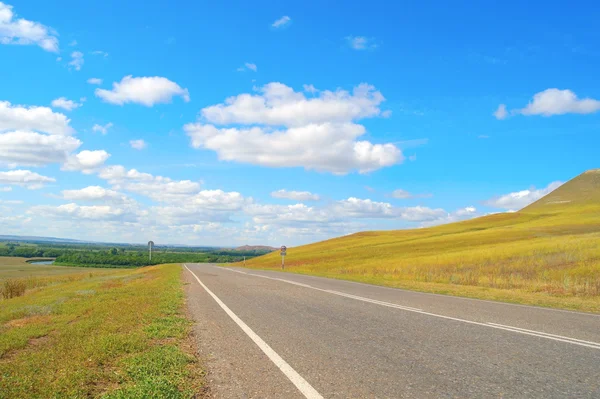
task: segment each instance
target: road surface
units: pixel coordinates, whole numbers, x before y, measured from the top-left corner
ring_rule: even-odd
[[[414,292],[330,279],[285,273],[219,267],[209,264],[186,264],[184,268],[189,309],[195,320],[195,330],[213,396],[223,398],[522,398],[600,398],[600,315],[572,312]]]

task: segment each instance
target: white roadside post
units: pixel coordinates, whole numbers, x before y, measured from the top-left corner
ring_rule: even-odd
[[[281,246],[280,253],[281,253],[282,261],[282,270],[284,270],[284,261],[287,249],[287,247],[285,246]]]
[[[154,242],[153,241],[149,241],[148,243],[149,253],[149,259],[151,262],[152,252],[152,247],[154,246]]]

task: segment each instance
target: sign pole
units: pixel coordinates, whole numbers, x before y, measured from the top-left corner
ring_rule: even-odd
[[[287,249],[287,247],[285,246],[281,246],[280,252],[282,259],[281,267],[283,271],[284,269],[284,261]]]
[[[149,254],[149,260],[151,263],[152,251],[152,247],[154,244],[153,240],[148,242]]]

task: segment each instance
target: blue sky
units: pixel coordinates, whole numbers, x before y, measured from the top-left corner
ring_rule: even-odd
[[[296,245],[368,229],[417,228],[499,212],[517,210],[587,169],[599,167],[600,81],[594,77],[600,64],[600,9],[592,2],[546,2],[543,7],[514,2],[473,6],[473,2],[401,2],[236,2],[180,6],[167,1],[133,2],[101,1],[20,2],[0,3],[0,151],[0,234],[40,235],[105,241],[229,245],[248,244]]]

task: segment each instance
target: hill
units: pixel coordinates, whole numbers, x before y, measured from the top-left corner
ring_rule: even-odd
[[[363,232],[299,247],[287,249],[286,266],[287,271],[425,291],[594,311],[600,311],[600,169],[586,172],[566,183],[545,197],[518,212],[495,214],[461,222],[414,230],[378,231]],[[276,252],[247,261],[247,267],[270,269],[279,269],[280,259]]]

